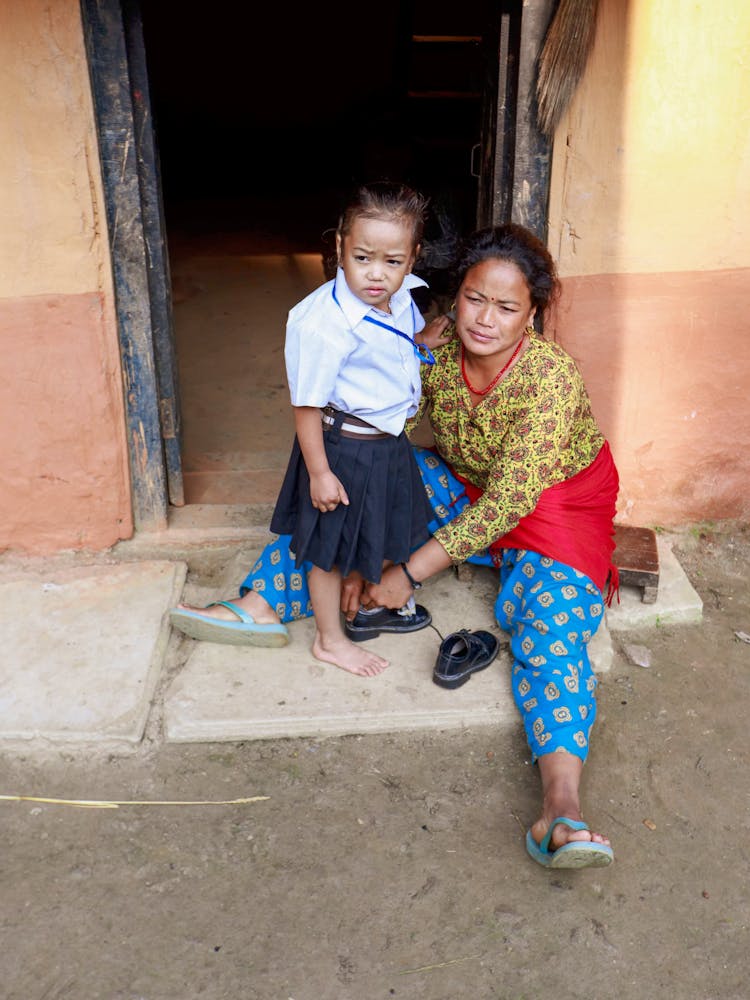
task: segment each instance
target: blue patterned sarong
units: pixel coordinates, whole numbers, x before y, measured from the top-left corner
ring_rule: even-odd
[[[260,594],[277,613],[282,623],[286,623],[312,616],[313,612],[308,583],[308,574],[313,565],[310,561],[302,563],[300,567],[296,569],[294,556],[290,550],[291,535],[280,535],[266,546],[239,589],[241,597],[251,590]]]

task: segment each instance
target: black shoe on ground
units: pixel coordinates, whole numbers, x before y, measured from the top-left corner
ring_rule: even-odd
[[[428,610],[421,605],[416,604],[414,613],[407,615],[400,614],[397,610],[383,608],[373,613],[368,613],[360,610],[352,621],[345,621],[345,632],[349,639],[355,642],[365,641],[377,637],[381,632],[392,633],[409,633],[418,631],[431,624],[432,618]]]
[[[487,631],[474,631],[462,630],[446,637],[441,644],[433,673],[433,681],[444,688],[454,689],[467,682],[472,674],[488,667],[495,658],[499,648],[499,639]]]

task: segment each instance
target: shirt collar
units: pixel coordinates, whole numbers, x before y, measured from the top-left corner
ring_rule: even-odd
[[[381,311],[369,306],[352,293],[345,280],[343,269],[339,267],[336,274],[335,283],[335,295],[349,325],[354,328],[360,323],[367,314],[371,312],[377,315],[382,315]],[[427,282],[412,273],[406,275],[402,284],[391,298],[391,313],[395,319],[412,306],[413,301],[410,292],[412,288],[427,286]]]

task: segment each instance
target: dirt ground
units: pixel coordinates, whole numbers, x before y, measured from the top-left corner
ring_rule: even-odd
[[[4,1000],[304,1000],[595,1000],[668,997],[683,1000],[740,1000],[750,996],[748,945],[750,865],[747,707],[750,702],[750,646],[734,633],[750,633],[749,529],[729,524],[685,531],[675,551],[704,602],[704,622],[615,637],[617,654],[612,671],[601,678],[598,722],[584,784],[586,818],[611,837],[617,861],[608,869],[553,874],[536,866],[525,854],[522,834],[537,812],[538,780],[519,729],[202,745],[167,745],[152,733],[137,752],[124,755],[49,751],[0,757],[0,792],[10,795],[119,800],[226,800],[259,795],[264,801],[229,805],[133,805],[97,810],[32,802],[3,802],[0,993]],[[623,647],[632,643],[649,648],[651,666],[634,665]]]

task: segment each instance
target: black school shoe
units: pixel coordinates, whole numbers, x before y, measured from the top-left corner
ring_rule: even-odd
[[[497,637],[486,631],[474,631],[462,630],[446,637],[441,644],[433,673],[433,681],[440,686],[454,690],[468,681],[472,674],[488,667],[498,654],[499,642]]]
[[[345,621],[345,632],[349,639],[355,642],[359,642],[375,638],[382,632],[391,633],[409,633],[418,631],[431,624],[432,618],[428,610],[421,605],[416,604],[414,613],[407,615],[400,614],[397,610],[383,608],[373,613],[360,610],[352,621]]]

